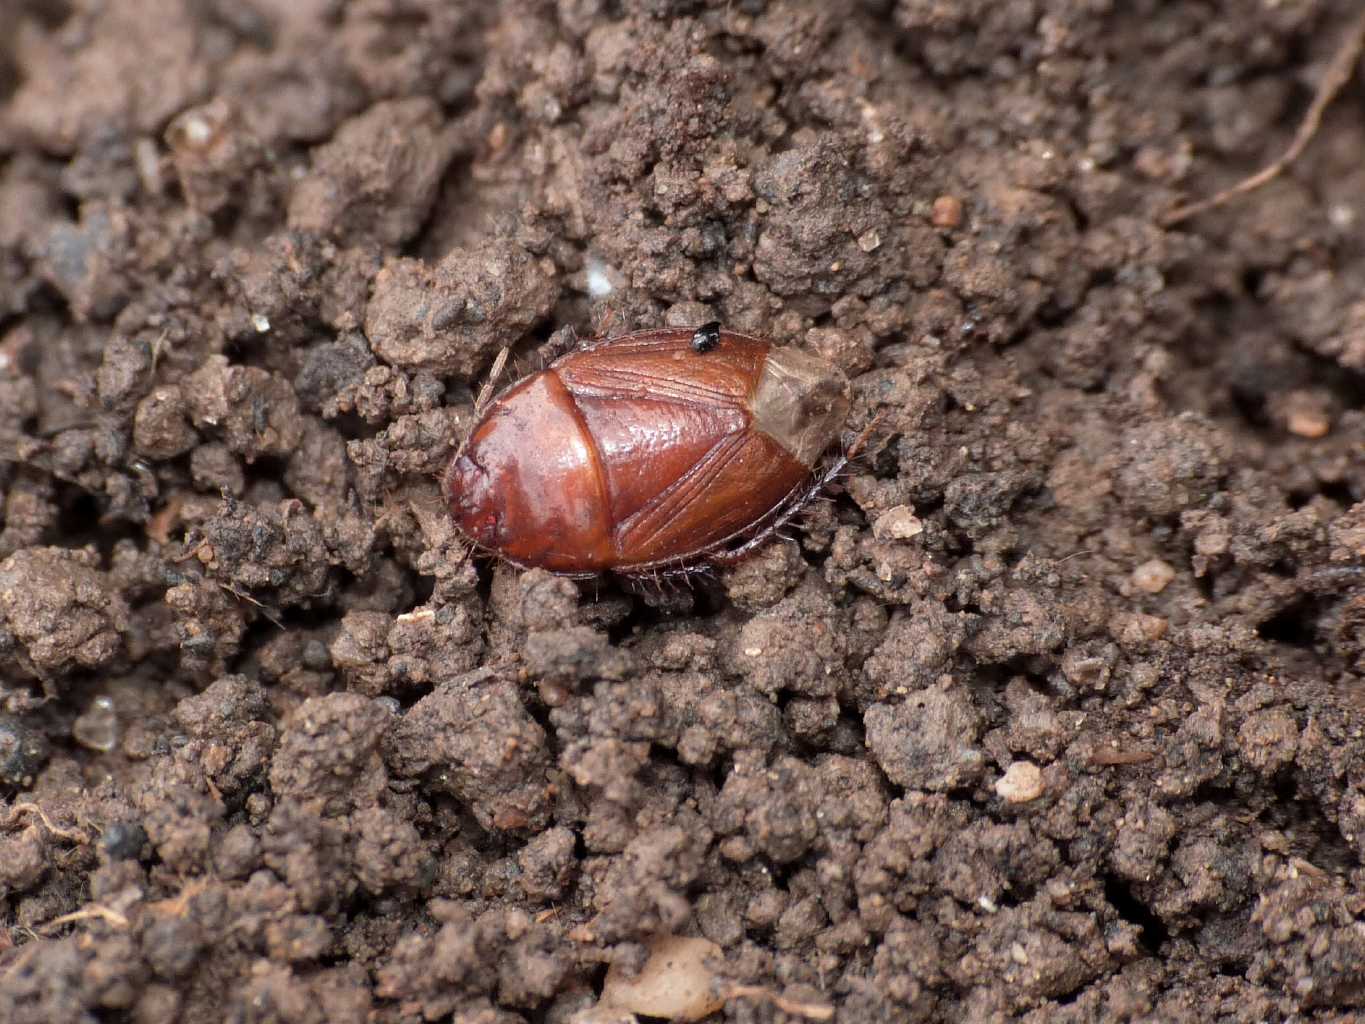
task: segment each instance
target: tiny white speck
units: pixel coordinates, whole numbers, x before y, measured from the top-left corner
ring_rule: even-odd
[[[201,145],[211,137],[212,129],[206,119],[197,116],[188,118],[184,124],[185,139],[197,145]]]
[[[254,328],[258,333],[266,333],[272,328],[269,320],[264,314],[252,314],[251,321]]]
[[[614,290],[609,274],[607,266],[598,259],[589,257],[586,262],[586,275],[587,289],[590,296],[594,298],[600,298],[610,295]]]

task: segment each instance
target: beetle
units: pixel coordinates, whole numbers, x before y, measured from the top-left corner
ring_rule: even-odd
[[[758,547],[834,479],[847,461],[840,455],[819,472],[821,458],[839,436],[849,411],[849,383],[842,372],[821,358],[741,333],[704,325],[700,329],[666,328],[639,331],[582,346],[510,386],[487,404],[446,470],[442,486],[455,525],[473,547],[523,568],[538,567],[581,579],[609,572],[627,576],[687,576],[705,567],[733,563]]]

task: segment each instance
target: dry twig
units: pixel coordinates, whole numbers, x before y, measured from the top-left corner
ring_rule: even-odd
[[[786,998],[773,990],[762,986],[734,984],[730,986],[724,993],[726,999],[749,998],[768,1002],[784,1013],[815,1021],[828,1021],[833,1018],[834,1010],[832,1006],[822,1003],[802,1002]]]
[[[75,829],[65,829],[53,824],[41,807],[35,803],[25,802],[16,804],[12,807],[8,816],[2,824],[6,827],[13,825],[22,814],[32,814],[38,817],[43,826],[55,836],[80,844],[85,844],[90,841],[89,837],[82,831]]]
[[[1224,204],[1235,197],[1263,186],[1281,174],[1287,166],[1300,156],[1319,128],[1324,112],[1352,76],[1356,64],[1365,48],[1365,9],[1350,28],[1346,39],[1336,52],[1317,87],[1313,100],[1287,150],[1278,158],[1254,174],[1206,199],[1179,205],[1167,212],[1161,219],[1162,226],[1170,227],[1202,212]]]
[[[96,904],[92,904],[80,910],[59,916],[38,926],[37,930],[41,933],[49,933],[63,925],[84,920],[97,919],[103,920],[116,927],[127,929],[130,923],[126,916],[116,910]]]

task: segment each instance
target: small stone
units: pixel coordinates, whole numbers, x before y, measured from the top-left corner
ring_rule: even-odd
[[[49,757],[50,749],[48,741],[42,733],[19,718],[0,714],[0,783],[12,786],[28,787]]]
[[[203,147],[210,141],[214,134],[213,126],[198,112],[175,123],[180,130],[185,141],[191,145],[199,147]]]
[[[1138,647],[1155,642],[1163,638],[1169,629],[1169,621],[1165,618],[1138,613],[1119,613],[1109,623],[1109,634],[1124,647]]]
[[[1176,575],[1173,567],[1165,561],[1158,559],[1152,559],[1137,566],[1132,573],[1132,581],[1134,586],[1143,591],[1150,594],[1158,594],[1163,591]]]
[[[1027,761],[1017,761],[1012,763],[994,786],[996,793],[1008,803],[1017,804],[1030,802],[1042,795],[1044,786],[1041,769],[1036,765]]]
[[[963,205],[960,199],[949,195],[942,195],[935,199],[932,206],[931,222],[936,227],[942,229],[951,229],[956,227],[961,223],[963,212]]]
[[[1290,432],[1298,436],[1310,439],[1318,439],[1324,437],[1330,430],[1330,420],[1323,414],[1315,410],[1295,410],[1288,415],[1287,427]]]
[[[1269,404],[1271,415],[1282,423],[1287,431],[1296,436],[1316,440],[1325,436],[1332,430],[1334,403],[1331,394],[1321,389],[1297,389],[1272,396]]]
[[[924,529],[923,522],[917,518],[910,506],[900,505],[891,508],[878,517],[873,526],[874,537],[879,541],[890,540],[905,540],[921,534]]]
[[[860,249],[866,253],[870,253],[874,251],[881,245],[881,241],[879,233],[876,229],[870,229],[858,237],[857,242]]]
[[[892,783],[903,788],[942,792],[973,785],[985,770],[985,755],[978,745],[985,723],[967,688],[946,675],[933,685],[909,694],[899,702],[881,702],[870,705],[864,715],[867,750]]]
[[[177,457],[192,449],[198,441],[198,436],[186,418],[186,407],[181,389],[173,385],[157,387],[144,397],[138,405],[134,416],[133,443],[138,453],[152,459],[165,460]]]
[[[146,832],[141,825],[135,822],[114,822],[106,827],[99,840],[99,845],[111,860],[122,860],[135,859],[139,856],[148,837]]]
[[[74,720],[71,733],[78,742],[87,748],[107,753],[117,745],[119,737],[118,721],[114,701],[106,696],[95,697],[88,709]]]
[[[609,969],[602,991],[601,1006],[624,1009],[639,1014],[672,1020],[697,1021],[719,1010],[725,1001],[712,993],[716,974],[706,964],[706,959],[721,959],[721,948],[703,937],[658,936],[649,943],[649,957],[638,974],[632,978],[614,965]]]

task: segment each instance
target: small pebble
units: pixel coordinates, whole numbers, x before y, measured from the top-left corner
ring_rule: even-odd
[[[29,786],[48,758],[51,749],[44,735],[18,718],[0,714],[0,783],[13,786]]]
[[[1036,765],[1027,761],[1016,761],[1011,764],[1000,779],[995,784],[995,792],[1007,802],[1016,804],[1031,802],[1043,794],[1042,770]]]
[[[633,1013],[672,1020],[696,1021],[716,1012],[724,1005],[724,1001],[713,994],[716,975],[705,961],[721,959],[721,947],[703,938],[665,935],[654,938],[649,944],[649,957],[637,976],[629,977],[614,965],[608,971],[603,987],[600,1006],[629,1010]]]
[[[923,522],[916,517],[912,509],[904,505],[899,505],[891,508],[878,517],[873,526],[874,537],[878,540],[905,540],[921,534],[924,529]]]
[[[961,223],[963,212],[963,205],[960,199],[949,195],[942,195],[935,199],[932,206],[931,222],[936,227],[942,229],[951,229],[956,227]]]
[[[1110,634],[1123,646],[1139,646],[1155,642],[1163,638],[1169,630],[1169,622],[1166,618],[1138,613],[1121,613],[1114,616],[1109,625]]]
[[[195,114],[184,119],[179,125],[185,141],[195,146],[204,146],[211,138],[213,134],[213,129],[207,120],[202,116]]]
[[[1314,390],[1295,390],[1277,397],[1271,404],[1282,418],[1286,429],[1296,436],[1315,440],[1326,436],[1332,428],[1332,403],[1328,396]]]
[[[143,827],[135,822],[115,822],[106,827],[100,838],[100,846],[111,860],[124,860],[137,858],[147,840],[147,835]]]
[[[105,695],[94,699],[88,709],[73,722],[72,732],[74,737],[82,746],[102,752],[110,751],[117,745],[119,737],[118,720],[113,700]]]
[[[1139,589],[1150,594],[1160,594],[1175,577],[1175,570],[1171,565],[1161,559],[1152,559],[1137,566],[1132,573],[1132,583]]]
[[[1315,410],[1297,410],[1290,413],[1287,422],[1288,430],[1295,435],[1310,439],[1320,439],[1329,433],[1331,424],[1326,416]]]

